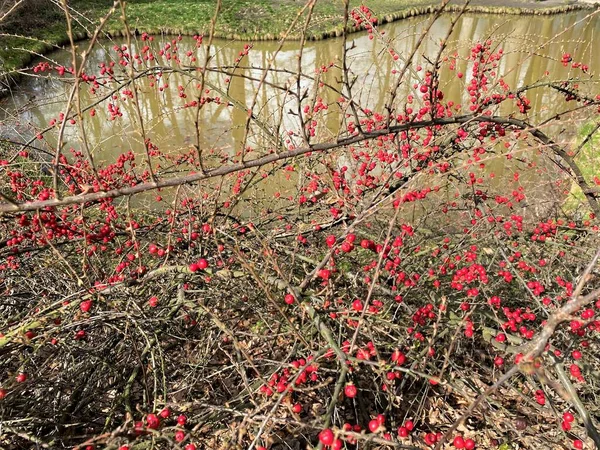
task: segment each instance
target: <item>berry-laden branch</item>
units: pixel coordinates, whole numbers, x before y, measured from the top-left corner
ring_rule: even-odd
[[[578,295],[585,284],[595,278],[591,273],[600,258],[600,247],[595,255],[587,266],[580,279],[577,290],[568,302],[549,317],[541,331],[525,348],[524,352],[517,357],[514,365],[491,386],[482,393],[453,424],[446,432],[436,445],[434,450],[440,450],[447,439],[451,437],[454,431],[469,417],[473,414],[475,410],[484,400],[498,389],[507,381],[520,371],[525,369],[529,365],[544,352],[549,341],[559,326],[563,323],[572,320],[574,314],[581,310],[584,307],[592,303],[600,297],[600,288],[596,289],[584,296]]]
[[[182,177],[178,177],[152,182],[141,183],[134,186],[114,189],[106,191],[92,192],[63,198],[14,204],[0,204],[0,213],[27,211],[32,211],[73,204],[81,204],[142,193],[152,190],[194,183],[248,169],[260,167],[269,164],[316,152],[326,152],[330,151],[387,135],[392,135],[409,130],[414,130],[436,126],[444,126],[473,123],[493,123],[511,127],[528,133],[541,143],[548,147],[557,156],[564,160],[572,171],[576,182],[584,193],[590,207],[596,216],[600,216],[600,206],[596,199],[596,194],[586,181],[578,165],[565,149],[556,143],[546,134],[537,128],[522,120],[498,116],[477,115],[473,114],[414,122],[393,126],[388,129],[374,131],[360,135],[348,137],[335,142],[316,144],[279,153],[272,153],[249,161],[223,166],[201,173],[193,173]]]

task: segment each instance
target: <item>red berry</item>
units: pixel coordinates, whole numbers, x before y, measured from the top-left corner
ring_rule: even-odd
[[[465,442],[462,436],[456,436],[453,441],[453,444],[455,448],[459,449],[463,449],[465,446]]]
[[[473,450],[476,446],[476,445],[475,441],[471,439],[467,439],[466,441],[465,439],[465,449],[468,450]]]
[[[364,307],[362,301],[358,299],[357,299],[353,301],[352,306],[352,307],[355,311],[360,312],[362,311]]]
[[[569,369],[570,369],[570,371],[571,375],[577,378],[579,378],[581,375],[581,369],[576,364],[572,364]]]
[[[318,276],[324,280],[326,281],[329,280],[329,279],[331,275],[331,271],[327,269],[322,269],[318,271]]]
[[[206,259],[200,259],[196,264],[200,270],[204,270],[204,269],[208,268],[208,263]]]
[[[85,300],[80,303],[80,309],[82,312],[86,312],[90,311],[91,308],[93,303],[92,300]]]
[[[331,445],[334,441],[334,434],[332,430],[330,429],[324,429],[326,430],[322,430],[319,434],[319,440],[322,444],[327,446]]]
[[[196,448],[197,448],[195,444],[190,443],[185,446],[185,450],[196,450]]]
[[[297,414],[301,413],[303,409],[301,404],[299,403],[295,403],[292,408],[293,412]]]
[[[174,435],[176,441],[179,442],[183,441],[185,438],[185,432],[181,430],[177,430],[175,433],[175,437]]]
[[[436,434],[432,433],[427,433],[425,436],[425,440],[426,444],[430,445],[434,445],[437,441],[437,437]]]
[[[572,422],[574,421],[574,417],[572,413],[568,412],[565,412],[563,415],[563,419],[568,422]]]
[[[143,434],[144,430],[144,425],[142,421],[136,421],[134,424],[134,428],[135,434],[139,436],[139,435]]]
[[[403,365],[406,361],[406,356],[398,349],[397,349],[392,353],[391,360],[394,362],[398,365]]]
[[[344,242],[341,246],[341,250],[346,253],[348,253],[352,251],[354,247],[353,246],[350,242]]]
[[[346,385],[344,391],[345,395],[349,398],[354,398],[357,394],[357,389],[355,385],[350,383],[351,384]]]
[[[401,437],[408,437],[409,433],[408,429],[404,426],[400,426],[398,429],[398,436]]]
[[[147,427],[151,429],[158,429],[160,425],[160,420],[156,414],[147,414],[146,419]]]
[[[25,382],[27,379],[27,375],[24,373],[19,373],[16,377],[16,381],[20,383]]]
[[[295,297],[291,294],[287,294],[284,299],[285,303],[289,305],[292,305],[295,301]]]
[[[380,424],[378,420],[376,419],[374,419],[369,422],[369,430],[373,433],[378,432],[376,431],[380,428]]]
[[[408,420],[404,425],[407,429],[408,431],[412,431],[414,429],[414,425],[413,421]]]
[[[149,306],[153,308],[158,306],[158,298],[156,296],[152,296],[148,301]]]
[[[86,333],[85,330],[78,330],[75,335],[75,340],[80,340],[85,338],[86,337]]]
[[[182,414],[183,415],[179,415],[177,419],[177,423],[181,426],[183,426],[185,425],[187,421],[187,417],[186,416]]]
[[[578,450],[584,449],[583,448],[583,441],[579,440],[574,440],[573,443],[574,448]]]
[[[7,393],[6,389],[0,388],[0,400],[4,399],[6,397]]]

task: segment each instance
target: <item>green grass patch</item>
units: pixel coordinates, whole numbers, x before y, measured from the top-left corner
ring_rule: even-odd
[[[600,130],[597,130],[590,136],[596,126],[594,122],[590,122],[581,127],[578,133],[577,142],[573,147],[576,149],[587,139],[587,141],[581,148],[575,157],[575,161],[578,165],[586,182],[593,187],[597,187],[595,180],[600,178]],[[587,203],[583,193],[577,183],[573,181],[570,193],[564,205],[567,210],[573,211],[579,208],[583,205],[587,207]]]
[[[67,38],[64,12],[50,0],[27,0],[25,8],[15,11],[0,24],[0,64],[4,73],[26,66],[36,54],[44,53],[68,42]],[[288,29],[306,2],[297,0],[224,0],[216,25],[216,35],[220,37],[251,40],[277,39]],[[183,34],[206,33],[215,11],[215,0],[130,0],[125,7],[131,31],[152,33]],[[310,39],[316,39],[339,35],[343,28],[343,2],[324,0],[316,3],[308,31]],[[366,2],[380,19],[386,22],[428,11],[430,7],[440,4],[437,0],[350,0],[351,8]],[[112,5],[112,0],[70,0],[69,5],[72,10],[74,31],[79,38],[91,35],[101,17],[105,16]],[[103,30],[112,35],[121,35],[124,31],[119,9],[108,22]],[[305,21],[304,17],[299,20],[290,37],[297,38]],[[493,5],[484,10],[488,12],[496,8],[498,12],[511,12]],[[474,11],[479,11],[483,6],[474,6]],[[487,0],[479,0],[483,5]]]

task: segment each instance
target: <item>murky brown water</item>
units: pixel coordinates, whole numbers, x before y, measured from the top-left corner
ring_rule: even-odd
[[[552,80],[586,76],[580,70],[562,66],[561,58],[565,52],[571,53],[573,60],[589,66],[589,74],[600,74],[600,21],[596,13],[580,12],[553,16],[466,15],[460,18],[450,38],[445,55],[459,55],[455,71],[449,70],[446,63],[441,70],[441,83],[446,99],[459,103],[468,103],[467,84],[472,63],[465,60],[473,43],[490,38],[505,51],[498,71],[509,86],[514,88],[547,80],[546,72]],[[225,75],[213,75],[208,78],[214,85],[227,86],[218,94],[233,106],[211,104],[201,110],[201,147],[232,156],[240,149],[245,135],[246,111],[257,91],[257,105],[254,112],[266,129],[278,131],[280,136],[299,127],[293,111],[298,107],[292,97],[265,85],[258,89],[258,81],[235,76],[225,85]],[[382,112],[393,81],[393,70],[402,67],[401,58],[412,50],[430,18],[420,17],[382,26],[389,44],[401,57],[394,62],[382,41],[369,39],[366,33],[350,35],[349,65],[356,79],[354,97],[363,107]],[[148,137],[164,152],[173,154],[189,151],[196,141],[195,108],[183,108],[184,104],[194,98],[193,91],[186,90],[188,98],[180,98],[179,87],[197,83],[180,74],[164,74],[158,85],[168,84],[168,88],[159,90],[147,80],[140,82],[141,106]],[[2,104],[4,135],[30,136],[60,114],[69,88],[68,84],[45,78],[26,79]],[[113,162],[119,154],[130,149],[137,153],[143,148],[137,129],[133,102],[119,102],[123,118],[112,121],[105,107],[99,107],[95,118],[85,118],[85,128],[96,159]],[[339,63],[342,52],[342,39],[306,43],[302,61],[305,74],[313,75],[319,67]],[[296,87],[295,75],[299,43],[289,41],[275,57],[272,67],[277,70],[266,78],[271,83]],[[560,94],[547,89],[533,89],[528,95],[531,101],[530,117],[537,122],[566,108]],[[256,42],[241,64],[247,69],[236,69],[236,73],[260,79],[262,72],[251,67],[266,67],[275,54],[278,44],[274,42]],[[321,88],[317,95],[330,105],[317,129],[320,139],[336,138],[342,113],[335,103],[340,93]],[[446,36],[453,16],[445,15],[435,23],[420,50],[414,67],[435,58],[440,40]],[[215,65],[231,65],[244,44],[239,42],[215,41]],[[93,50],[89,62],[90,72],[95,73],[100,65],[114,59],[113,42],[104,42]],[[253,124],[248,141],[249,145],[274,147],[266,132]],[[184,64],[189,61],[186,52],[203,57],[193,38],[185,37],[177,44]],[[320,81],[340,90],[341,71],[333,67],[321,76]],[[413,84],[419,80],[424,72],[414,71],[402,86],[398,97],[402,99],[414,92]],[[68,126],[65,135],[68,146],[79,147],[78,126]],[[47,60],[69,65],[70,53],[59,51],[47,55]],[[268,196],[290,182],[282,175],[265,188]],[[314,95],[313,81],[304,78],[301,85],[309,97]],[[490,162],[489,169],[502,173],[504,161]],[[171,41],[172,37],[156,37],[153,45],[157,47]],[[84,91],[81,98],[84,106],[97,98]],[[49,133],[44,144],[50,149],[57,134]],[[456,75],[458,71],[466,74],[461,80]],[[144,44],[137,40],[136,51]],[[83,41],[78,47],[85,48],[87,44]],[[572,139],[574,132],[564,137]],[[500,113],[511,113],[508,108]]]

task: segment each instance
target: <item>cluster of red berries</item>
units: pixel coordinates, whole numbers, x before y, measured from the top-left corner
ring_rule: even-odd
[[[465,337],[470,338],[472,338],[474,334],[474,325],[472,321],[468,316],[466,319],[465,317],[465,328],[464,333]]]
[[[580,382],[584,382],[585,381],[583,376],[581,372],[581,368],[576,364],[571,364],[569,368],[570,374]]]
[[[414,425],[413,421],[409,420],[405,422],[404,421],[403,425],[399,426],[397,430],[397,433],[400,438],[405,438],[409,436],[411,431],[413,431],[414,427]]]
[[[145,416],[144,420],[136,421],[134,424],[134,431],[136,435],[141,435],[147,433],[147,430],[158,430],[161,426],[163,421],[169,420],[171,416],[171,410],[167,407],[160,411],[158,414],[150,413]],[[176,419],[177,428],[176,429],[173,436],[175,441],[179,443],[185,441],[187,437],[187,435],[184,428],[187,422],[187,418],[184,414],[180,414]],[[189,443],[183,448],[186,450],[196,450],[197,446],[193,443]],[[131,446],[125,445],[121,445],[118,450],[129,450]]]
[[[196,262],[189,265],[189,270],[193,273],[198,271],[199,270],[203,270],[208,269],[209,265],[206,259],[202,258]]]
[[[468,439],[464,439],[461,435],[459,435],[454,438],[453,443],[454,447],[457,449],[473,450],[476,446],[476,444],[474,440],[469,438]]]
[[[440,432],[435,433],[431,432],[432,433],[426,433],[424,437],[425,443],[430,446],[434,446],[442,437],[442,433]]]
[[[563,420],[561,424],[562,429],[565,431],[570,431],[572,422],[574,421],[574,417],[572,413],[567,411],[563,415]]]
[[[355,27],[362,27],[367,31],[369,35],[369,39],[373,39],[374,25],[376,25],[378,20],[369,8],[364,5],[359,6],[361,7],[355,8],[351,11],[351,16],[354,21]]]
[[[260,387],[260,392],[267,396],[270,396],[274,394],[273,387],[279,394],[287,391],[292,392],[294,388],[291,381],[295,378],[294,383],[297,387],[310,381],[315,382],[318,380],[318,366],[314,364],[311,364],[312,356],[309,356],[307,359],[303,358],[298,359],[291,362],[292,368],[301,373],[299,375],[295,373],[289,368],[285,368],[279,373],[274,373],[269,380],[267,384]],[[301,404],[299,410],[299,412],[301,411]]]
[[[546,400],[544,391],[540,389],[538,390],[536,390],[535,395],[536,402],[541,405],[545,405]]]

